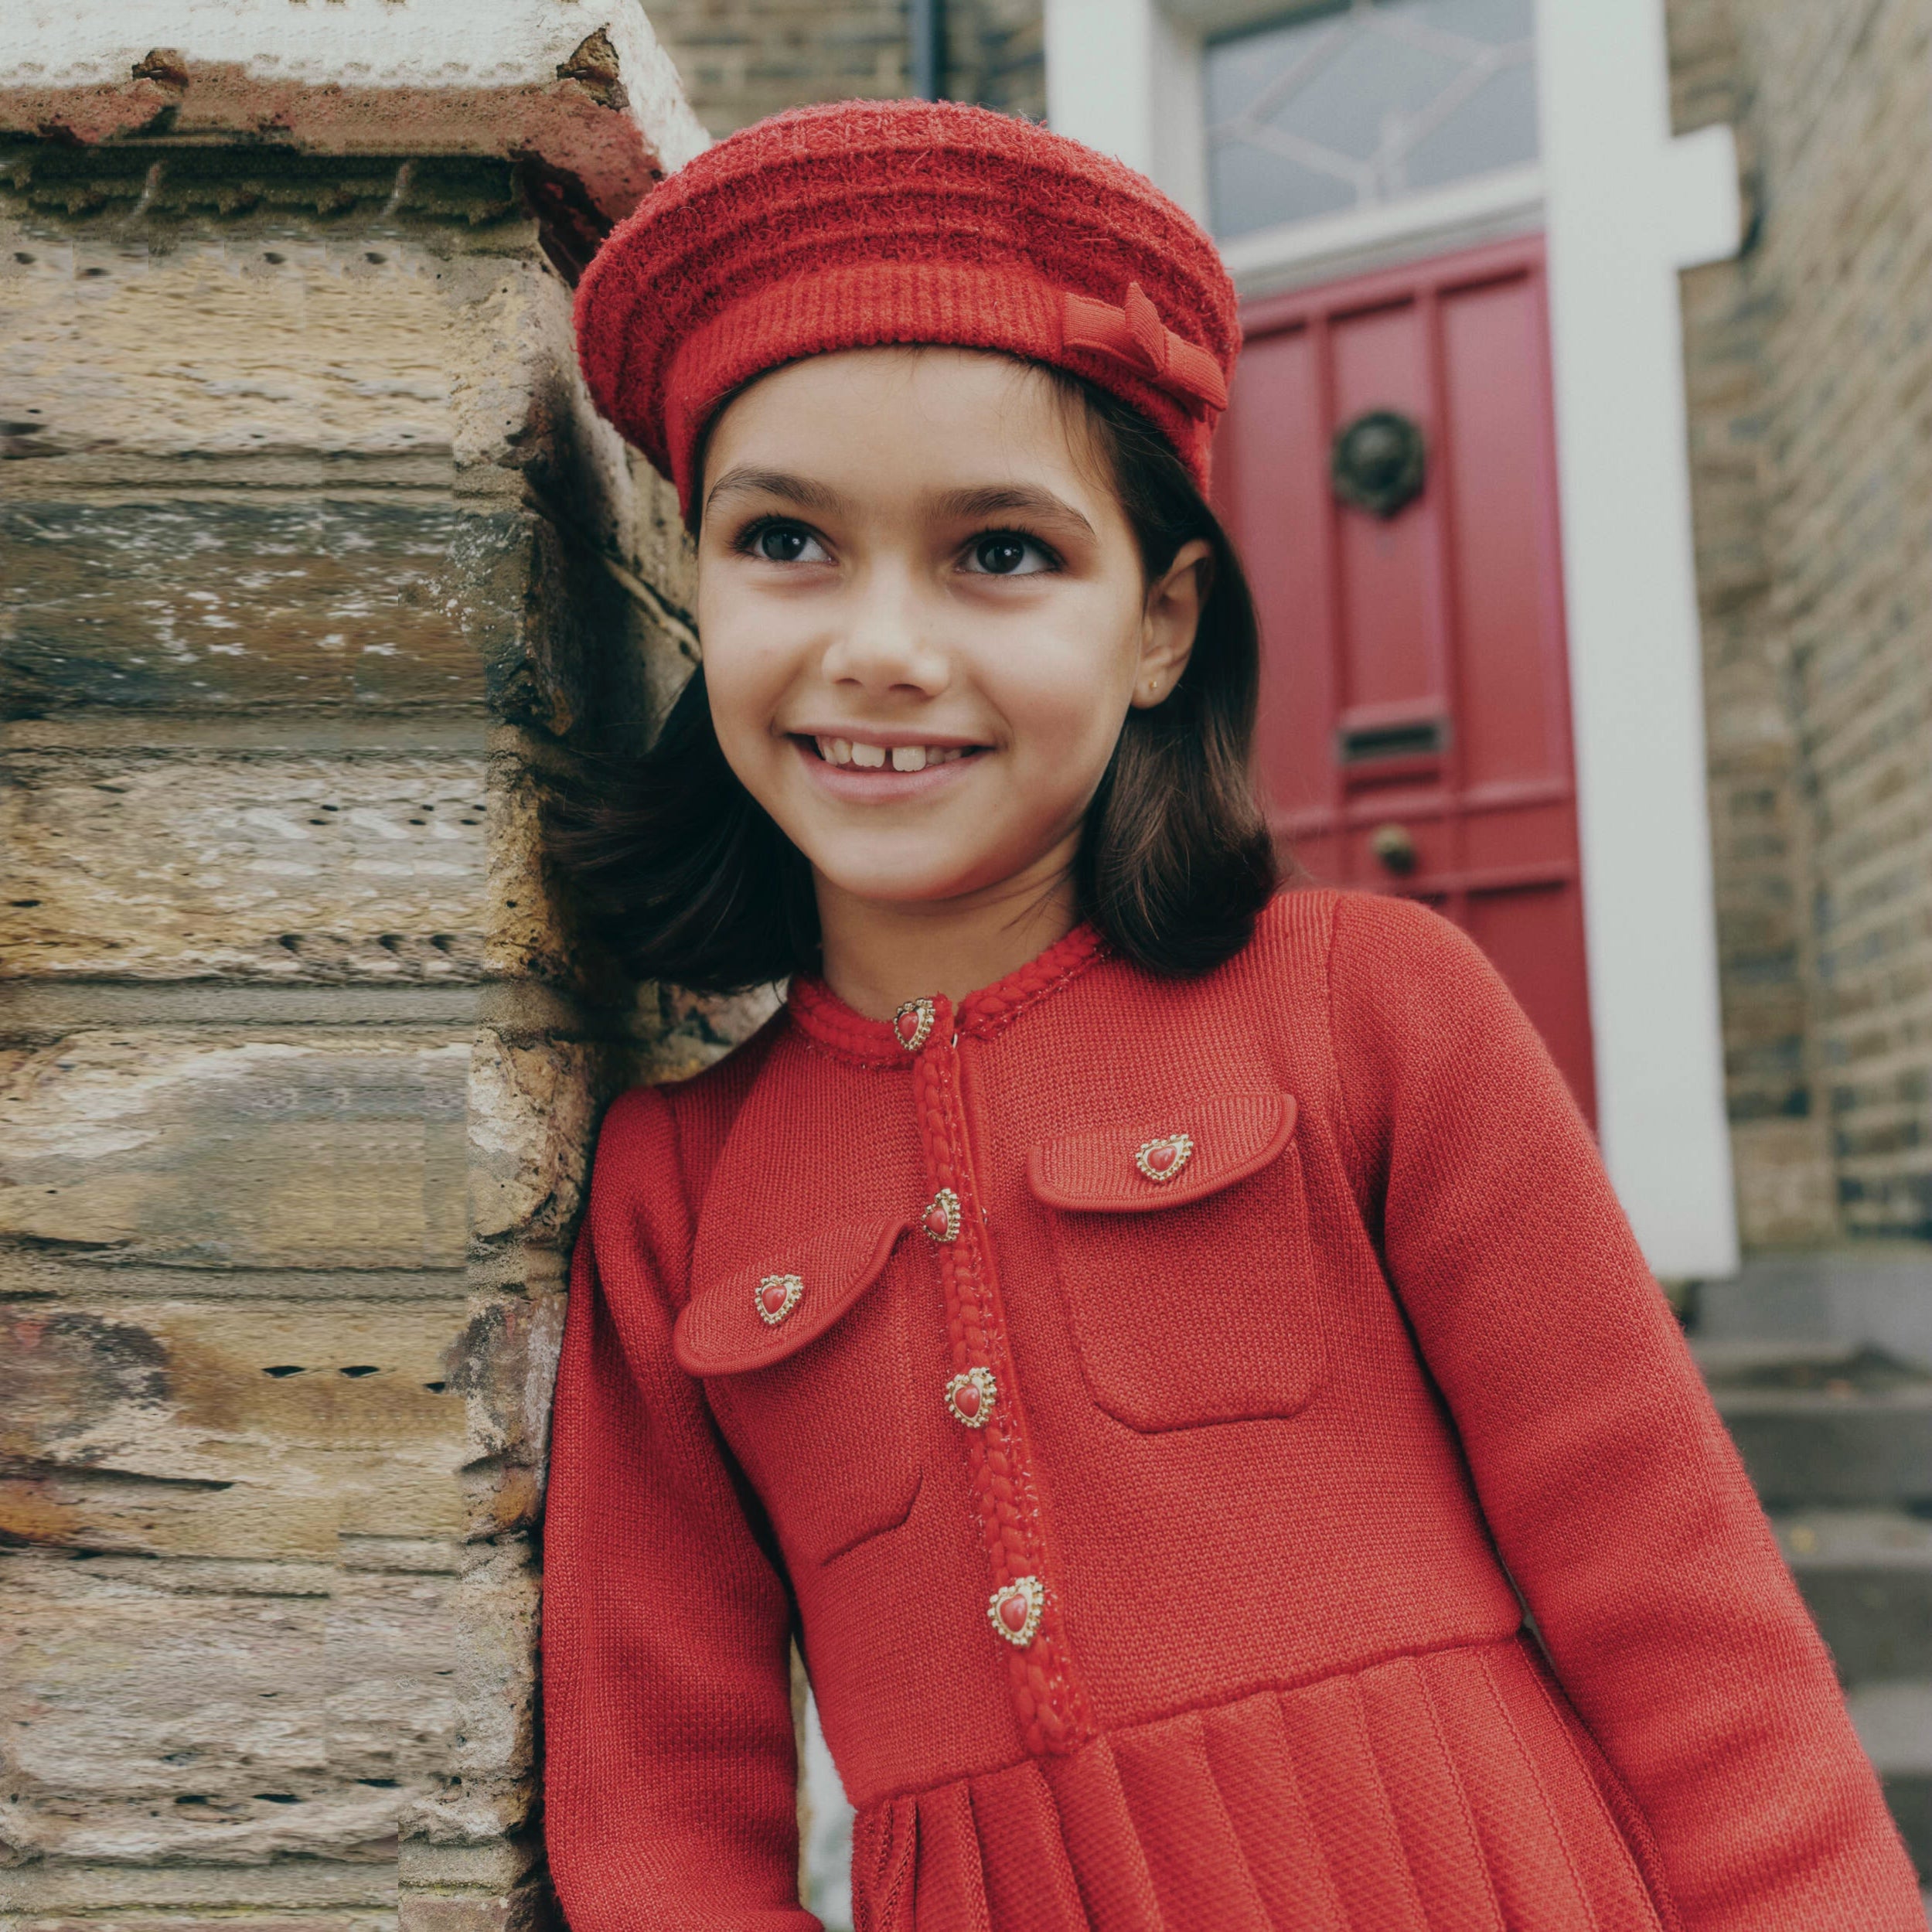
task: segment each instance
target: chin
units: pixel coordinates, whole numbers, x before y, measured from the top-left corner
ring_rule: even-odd
[[[807,854],[816,872],[835,889],[858,900],[887,904],[927,904],[963,898],[1012,874],[1016,868],[1003,854],[944,855],[878,850],[880,840],[871,850],[835,849]]]
[[[959,898],[975,891],[984,881],[977,870],[962,872],[944,867],[914,867],[882,868],[860,864],[854,866],[818,866],[814,867],[830,885],[852,898],[867,901],[888,904],[919,904],[939,902]]]

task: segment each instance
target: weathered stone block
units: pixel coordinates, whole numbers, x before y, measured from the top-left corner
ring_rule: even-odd
[[[447,1601],[452,1622],[457,1734],[437,1790],[413,1800],[403,1822],[407,1836],[432,1843],[486,1845],[518,1832],[530,1821],[537,1799],[537,1643],[541,1577],[527,1543],[511,1537],[498,1545],[479,1547]]]
[[[428,492],[400,492],[383,502],[46,503],[0,506],[0,667],[6,674],[5,711],[29,715],[83,704],[134,710],[330,704],[474,707],[487,701],[499,716],[559,738],[590,724],[606,738],[641,741],[659,698],[649,663],[665,651],[680,663],[683,618],[574,527],[528,509],[459,511]]]
[[[337,241],[288,233],[184,237],[152,250],[139,230],[97,241],[22,232],[11,244],[3,291],[8,325],[0,334],[0,380],[12,422],[31,428],[36,455],[113,451],[169,458],[288,451],[449,455],[453,441],[451,325],[455,302],[482,296],[502,272],[500,263],[453,261],[419,243],[349,235]]]
[[[10,1393],[0,1433],[0,1521],[23,1543],[230,1558],[278,1556],[336,1559],[343,1537],[448,1539],[465,1528],[458,1470],[472,1457],[463,1400],[451,1389],[452,1360],[465,1327],[461,1304],[115,1303],[87,1308],[17,1307],[0,1328],[0,1375]]]
[[[336,1932],[336,1913],[355,1932],[394,1932],[397,1884],[394,1867],[363,1861],[315,1859],[254,1866],[199,1864],[131,1865],[100,1861],[60,1860],[0,1869],[0,1908],[68,1917],[90,1927],[107,1919],[132,1932],[145,1932],[151,1913],[179,1913],[199,1929],[209,1921],[252,1926],[258,1913],[273,1931],[286,1920],[302,1926],[311,1914],[322,1915],[330,1932]]]
[[[473,1453],[541,1467],[547,1446],[550,1399],[562,1341],[566,1297],[559,1292],[481,1296],[471,1303],[469,1320],[449,1355],[448,1384],[467,1403],[468,1435]]]
[[[80,1917],[58,1911],[46,1913],[29,1906],[9,1921],[9,1932],[396,1932],[395,1914],[378,1911],[319,1913],[273,1908],[263,1911],[218,1907],[203,1912],[150,1911],[141,1906]],[[0,1876],[0,1908],[7,1905],[5,1879]]]
[[[527,519],[512,512],[465,513],[429,494],[380,501],[42,502],[0,506],[0,649],[15,710],[84,704],[135,707],[338,703],[469,704],[483,698],[487,666],[517,659],[527,563]]]
[[[651,1084],[690,1078],[751,1038],[777,1010],[781,1001],[774,989],[763,989],[731,997],[695,995],[670,986],[653,985],[644,988],[635,1026],[644,1044],[632,1070],[639,1082]]]
[[[564,1923],[549,1886],[542,1884],[523,1886],[511,1893],[494,1896],[410,1891],[401,1901],[398,1932],[557,1932]]]
[[[465,1254],[463,1133],[471,1055],[468,1039],[403,1031],[297,1031],[282,1038],[236,1039],[188,1033],[77,1033],[52,1046],[0,1059],[0,1235],[100,1256],[204,1267],[455,1267]],[[512,1195],[520,1201],[570,1165],[561,1147]]]
[[[480,731],[478,755],[174,755],[15,753],[8,761],[9,789],[0,794],[0,840],[9,852],[9,907],[0,910],[0,976],[190,976],[212,973],[252,979],[473,980],[486,969],[486,805]]]
[[[377,1860],[388,1858],[401,1814],[415,1795],[433,1789],[452,1748],[455,1716],[447,1578],[368,1578],[312,1566],[175,1564],[17,1555],[8,1560],[0,1603],[11,1655],[4,1700],[13,1765],[25,1803],[10,1814],[15,1849],[45,1858],[255,1864],[288,1855]]]
[[[592,1125],[615,1077],[610,1055],[591,1044],[560,1040],[518,1044],[486,1031],[478,1035],[469,1085],[470,1224],[479,1239],[492,1241],[520,1231],[540,1239],[556,1239],[574,1224],[588,1176]]]

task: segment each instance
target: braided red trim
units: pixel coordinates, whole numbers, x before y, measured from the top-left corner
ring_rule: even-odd
[[[1082,922],[1031,961],[991,986],[969,994],[955,1012],[949,1009],[951,1028],[960,1034],[984,1040],[1000,1032],[1027,1007],[1066,983],[1102,954],[1106,942],[1092,926]],[[791,1015],[802,1030],[818,1043],[860,1065],[879,1066],[903,1066],[908,1058],[889,1021],[871,1020],[855,1012],[818,978],[800,975],[792,981],[787,999]]]
[[[812,1040],[842,1058],[866,1065],[904,1068],[908,1055],[896,1038],[890,1023],[867,1019],[845,1004],[822,980],[802,975],[793,979],[786,998],[792,1018]]]
[[[958,1088],[953,1014],[942,998],[931,1039],[914,1062],[915,1113],[932,1186],[951,1189],[961,1201],[958,1240],[938,1250],[945,1293],[949,1344],[956,1374],[980,1366],[990,1370],[999,1392],[992,1414],[967,1443],[969,1480],[995,1591],[1027,1575],[1041,1578],[1045,1596],[1038,1629],[1030,1646],[1007,1652],[1010,1685],[1027,1747],[1034,1755],[1068,1753],[1092,1735],[1091,1720],[1067,1650],[1055,1590],[1045,1559],[1043,1528],[999,1296],[966,1150],[964,1116]]]
[[[956,1024],[957,1032],[980,1039],[990,1038],[1007,1026],[1026,1009],[1075,978],[1106,950],[1106,941],[1096,929],[1083,922],[1033,960],[991,986],[969,994],[960,1003]]]

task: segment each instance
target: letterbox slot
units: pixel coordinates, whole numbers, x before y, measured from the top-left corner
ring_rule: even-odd
[[[1368,723],[1343,727],[1338,733],[1340,762],[1351,765],[1440,756],[1446,747],[1448,733],[1447,719],[1438,717]]]

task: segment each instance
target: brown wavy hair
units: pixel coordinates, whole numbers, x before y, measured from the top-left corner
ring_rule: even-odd
[[[1198,538],[1208,543],[1208,581],[1193,652],[1184,675],[1161,705],[1131,710],[1088,813],[1074,866],[1078,908],[1121,955],[1154,975],[1192,977],[1239,952],[1279,881],[1276,854],[1253,786],[1251,753],[1259,678],[1259,635],[1251,594],[1232,543],[1171,447],[1139,412],[1075,375],[1045,368],[1109,472],[1150,581],[1166,571],[1183,545]],[[580,905],[622,965],[635,976],[705,993],[736,993],[819,968],[821,938],[809,864],[735,776],[717,743],[701,666],[687,683],[648,751],[622,762],[601,761],[553,813],[547,840],[553,857],[574,881]]]

